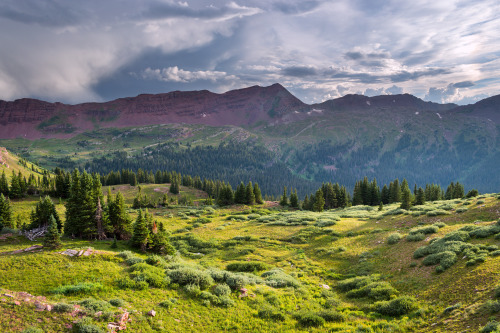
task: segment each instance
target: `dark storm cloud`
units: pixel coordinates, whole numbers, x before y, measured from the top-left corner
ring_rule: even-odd
[[[352,60],[357,60],[362,59],[364,58],[364,54],[360,52],[349,51],[351,52],[345,52],[345,57]]]
[[[285,2],[278,2],[273,4],[272,7],[273,9],[281,12],[285,14],[298,14],[308,12],[312,10],[313,10],[319,6],[321,2],[319,1],[302,1],[297,3]]]
[[[26,24],[36,24],[51,27],[62,27],[75,24],[81,21],[82,17],[85,13],[80,12],[80,13],[67,7],[64,1],[62,4],[57,1],[51,0],[42,1],[36,0],[17,0],[13,1],[9,0],[5,0],[0,5],[0,17],[6,19]]]
[[[428,69],[424,70],[411,72],[407,71],[402,71],[387,75],[364,73],[355,72],[339,71],[332,71],[334,72],[330,77],[336,78],[340,78],[358,81],[359,82],[369,84],[385,82],[401,82],[417,80],[417,79],[428,76],[436,76],[448,73],[450,73],[450,71],[446,69]]]
[[[291,66],[293,67],[288,67],[283,69],[282,71],[283,75],[297,77],[303,77],[310,76],[318,74],[317,73],[316,69],[312,67],[300,66]]]
[[[453,84],[453,87],[458,88],[467,88],[471,87],[475,85],[472,81],[462,81],[464,82],[460,82]]]

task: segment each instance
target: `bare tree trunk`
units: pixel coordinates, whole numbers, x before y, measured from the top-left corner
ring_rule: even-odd
[[[100,198],[98,198],[98,202],[96,211],[95,218],[97,225],[98,239],[101,240],[106,239],[106,235],[102,224],[102,212],[103,212],[100,201]]]

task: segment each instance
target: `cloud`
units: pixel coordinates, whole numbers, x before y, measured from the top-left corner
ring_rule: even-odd
[[[309,12],[317,8],[321,3],[320,1],[302,1],[295,3],[289,2],[284,2],[280,1],[273,4],[272,6],[273,10],[279,11],[285,14],[300,14],[304,13]]]
[[[471,87],[475,85],[472,81],[463,81],[461,82],[460,82],[453,84],[453,87],[458,88],[467,88]]]
[[[431,87],[423,99],[427,100],[440,103],[452,103],[469,101],[471,97],[466,96],[462,93],[461,89],[466,89],[474,86],[475,84],[470,81],[462,81],[464,82],[452,83],[449,84],[445,87],[439,88],[435,87]]]
[[[403,92],[403,88],[395,85],[394,85],[390,87],[385,89],[385,92],[388,94],[393,95],[402,94]]]
[[[13,0],[4,0],[0,5],[0,18],[2,18],[25,24],[33,24],[51,27],[61,27],[74,25],[82,21],[85,10],[79,12],[67,7],[63,4],[58,3],[58,1],[52,0],[41,1],[35,0]]]
[[[317,73],[316,69],[312,67],[302,66],[292,66],[290,67],[284,68],[282,71],[283,74],[287,76],[302,77],[316,75]]]
[[[176,66],[171,67],[160,69],[154,69],[148,68],[144,70],[141,74],[142,78],[147,79],[152,79],[160,81],[173,82],[191,82],[201,80],[205,80],[215,82],[219,80],[226,80],[235,79],[236,77],[232,75],[228,75],[224,72],[214,71],[189,71],[180,69]]]

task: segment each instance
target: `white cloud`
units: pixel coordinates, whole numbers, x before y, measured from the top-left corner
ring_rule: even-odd
[[[176,66],[171,67],[160,69],[154,69],[148,68],[143,71],[141,76],[145,79],[153,79],[161,81],[172,82],[191,82],[201,80],[206,80],[214,82],[221,80],[229,80],[236,79],[236,77],[232,75],[227,75],[227,73],[218,71],[189,71],[180,69]]]

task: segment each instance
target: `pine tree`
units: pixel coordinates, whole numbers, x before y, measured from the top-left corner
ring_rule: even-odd
[[[237,204],[245,204],[246,202],[246,188],[242,181],[239,185],[238,185],[234,195],[234,202]]]
[[[306,210],[310,210],[309,207],[309,200],[307,195],[306,195],[302,203],[302,208]]]
[[[55,249],[61,247],[61,245],[60,234],[58,230],[58,226],[56,220],[53,215],[50,218],[50,223],[47,231],[44,237],[43,244],[43,246],[51,249]]]
[[[321,189],[318,189],[318,190],[315,195],[313,210],[317,212],[322,212],[324,209],[325,199],[324,201],[323,193]]]
[[[283,194],[281,197],[279,205],[280,204],[282,206],[288,206],[289,202],[288,203],[287,191],[286,187],[284,187]]]
[[[110,247],[113,249],[114,249],[118,248],[117,239],[115,235],[112,243]]]
[[[378,208],[378,211],[382,211],[384,206],[382,201],[381,200]]]
[[[255,205],[255,195],[253,191],[253,186],[251,181],[250,180],[246,187],[246,203],[249,205]]]
[[[290,206],[294,208],[299,208],[299,201],[297,193],[297,191],[296,189],[291,193],[290,198]]]
[[[126,211],[124,202],[124,198],[121,192],[118,192],[115,197],[115,199],[108,203],[108,215],[109,221],[113,234],[120,239],[129,239],[131,234],[131,219]]]
[[[420,187],[419,187],[416,194],[415,199],[415,205],[424,205],[425,203],[425,195],[424,190]]]
[[[62,228],[62,223],[60,218],[57,212],[54,204],[48,195],[44,199],[40,198],[40,200],[35,207],[34,211],[31,215],[31,221],[29,228],[31,229],[40,227],[48,225],[51,221],[51,217],[55,219],[58,227],[58,231],[61,232]]]
[[[258,204],[263,204],[263,201],[261,191],[258,184],[256,182],[254,185],[254,190],[253,188],[255,198],[255,202]]]
[[[11,183],[9,191],[9,197],[14,199],[21,198],[23,197],[23,193],[21,187],[20,181],[18,176],[16,175],[14,171],[12,171]]]
[[[174,194],[179,194],[180,192],[180,187],[179,182],[177,178],[173,178],[170,187],[170,193]]]
[[[0,194],[4,194],[2,195],[7,196],[9,195],[9,187],[7,179],[5,173],[5,171],[2,171],[2,175],[0,177]]]
[[[407,185],[403,190],[402,193],[402,198],[400,208],[408,210],[412,205],[411,194],[411,192]]]
[[[144,216],[142,210],[139,210],[139,214],[135,222],[134,227],[133,235],[131,240],[131,244],[133,247],[141,249],[143,251],[145,251],[147,246],[150,235],[149,234],[149,230],[147,220],[147,210]]]
[[[150,233],[150,237],[149,246],[153,252],[165,255],[170,255],[174,254],[176,250],[170,243],[168,239],[168,236],[163,227],[163,224],[160,223],[160,228],[157,227],[156,221],[154,221],[151,227]]]
[[[2,194],[0,194],[0,224],[2,224],[2,227],[13,227],[12,210],[9,198],[7,196],[7,198]]]
[[[386,186],[388,185],[384,185],[381,192],[381,202],[384,204],[389,204],[390,202],[390,192],[388,187]]]
[[[355,185],[354,187],[353,194],[353,198],[352,205],[354,206],[358,205],[362,205],[363,203],[362,188],[361,190],[362,183],[358,181]]]

